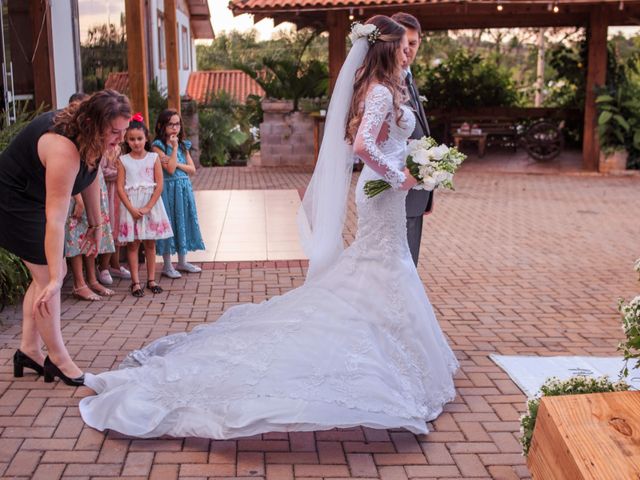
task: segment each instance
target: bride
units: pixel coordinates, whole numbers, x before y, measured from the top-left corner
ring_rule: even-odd
[[[407,45],[404,28],[386,16],[375,16],[352,30],[353,45],[337,80],[329,109],[319,160],[303,202],[299,217],[303,244],[311,261],[304,285],[263,303],[233,306],[216,321],[184,333],[161,338],[130,354],[119,369],[97,375],[86,374],[85,384],[98,393],[80,401],[80,413],[87,424],[100,430],[111,429],[134,437],[189,436],[225,439],[278,431],[310,431],[361,425],[374,428],[405,428],[414,433],[428,433],[426,422],[436,418],[455,395],[452,375],[459,366],[437,322],[409,252],[406,238],[405,195],[415,182],[404,168],[406,142],[414,127],[415,116],[405,104],[401,69]],[[358,230],[354,242],[344,250],[342,236],[353,155],[366,162],[356,188]],[[362,193],[364,182],[382,177],[395,187],[371,199]]]

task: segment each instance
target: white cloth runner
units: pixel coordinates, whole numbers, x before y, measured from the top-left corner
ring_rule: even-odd
[[[581,375],[592,377],[608,376],[610,380],[616,381],[624,364],[623,357],[554,356],[549,357],[529,356],[508,356],[491,354],[490,358],[507,373],[510,377],[529,398],[533,397],[539,393],[540,388],[549,377],[555,377],[564,380],[572,376]],[[640,390],[640,370],[631,368],[636,362],[632,360],[629,364],[629,375],[625,380],[633,390]]]

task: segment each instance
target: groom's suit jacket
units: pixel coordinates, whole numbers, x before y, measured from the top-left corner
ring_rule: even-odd
[[[414,79],[409,80],[409,75],[405,79],[409,97],[408,104],[411,108],[416,118],[416,126],[410,138],[417,139],[430,135],[430,131],[427,119],[422,103],[419,98],[418,90]],[[433,191],[409,189],[406,199],[406,217],[415,217],[420,216],[431,211],[433,202]]]

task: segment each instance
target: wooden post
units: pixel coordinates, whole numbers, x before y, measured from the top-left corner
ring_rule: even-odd
[[[55,90],[55,82],[52,53],[50,53],[51,47],[51,16],[48,2],[43,2],[39,0],[31,0],[30,5],[30,14],[32,21],[32,44],[34,49],[33,56],[34,101],[36,109],[42,105],[46,109],[52,108],[56,105]]]
[[[144,11],[143,0],[125,0],[125,9],[127,41],[128,74],[129,80],[129,97],[131,101],[134,112],[141,112],[147,124],[149,120],[148,109],[148,90],[147,67],[144,27],[143,19]]]
[[[583,147],[583,166],[584,170],[598,171],[600,148],[596,130],[597,120],[597,114],[595,100],[596,96],[595,87],[605,85],[606,78],[607,56],[607,31],[608,23],[605,9],[601,7],[593,7],[590,13],[590,22],[588,32],[588,51],[585,108]]]
[[[179,71],[180,67],[178,59],[178,27],[176,15],[176,0],[164,0],[165,30],[166,60],[168,91],[168,107],[174,109],[180,113],[181,106],[180,101]]]
[[[346,58],[346,38],[348,27],[348,17],[346,11],[329,11],[327,14],[327,22],[329,34],[329,68],[330,84],[329,88],[331,93],[337,80],[338,74]]]

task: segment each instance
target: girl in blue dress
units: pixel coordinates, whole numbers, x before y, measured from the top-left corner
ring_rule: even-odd
[[[166,109],[158,117],[155,129],[156,138],[152,144],[152,150],[160,156],[164,179],[164,187],[162,193],[162,199],[168,214],[174,234],[172,238],[156,241],[157,254],[163,256],[164,264],[162,271],[162,275],[172,278],[181,278],[179,271],[194,273],[199,273],[202,269],[186,261],[187,251],[205,250],[198,222],[195,199],[189,175],[194,174],[196,170],[189,151],[192,145],[190,141],[185,139],[181,119],[177,111],[172,109]],[[178,253],[178,262],[175,269],[171,261],[171,255]]]

